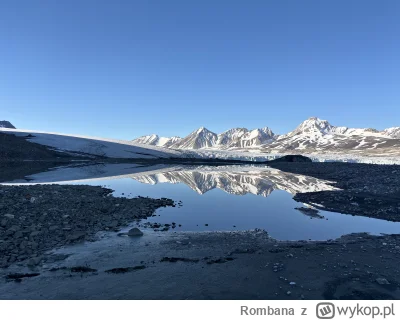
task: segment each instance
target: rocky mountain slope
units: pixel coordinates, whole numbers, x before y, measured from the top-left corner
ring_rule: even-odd
[[[9,121],[3,120],[4,121],[0,121],[0,128],[4,128],[15,129],[15,128]]]
[[[400,127],[394,127],[390,128],[384,129],[382,133],[386,136],[393,138],[395,138],[400,139]]]
[[[303,122],[296,128],[292,131],[283,135],[276,135],[267,127],[260,129],[249,130],[245,128],[236,128],[217,134],[203,127],[193,132],[186,137],[178,141],[170,143],[167,147],[174,149],[179,149],[194,150],[201,149],[216,150],[255,151],[270,153],[289,153],[293,152],[310,153],[322,153],[327,152],[338,153],[351,152],[355,154],[368,155],[380,155],[395,156],[400,155],[400,127],[389,128],[381,131],[371,128],[351,128],[340,126],[334,126],[327,121],[315,117],[311,117]],[[141,140],[142,143],[149,143],[144,140]]]
[[[236,148],[243,148],[257,146],[265,144],[270,142],[277,137],[268,127],[260,129],[249,130],[245,128],[237,128],[231,129],[222,133],[218,135],[218,138],[214,146],[215,147],[223,149]]]

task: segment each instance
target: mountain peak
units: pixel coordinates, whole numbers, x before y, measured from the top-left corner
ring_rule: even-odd
[[[4,121],[0,121],[0,128],[3,128],[16,129],[9,121],[3,120]]]
[[[292,132],[289,134],[297,134],[301,133],[312,134],[323,135],[331,133],[333,128],[334,128],[327,120],[323,120],[317,117],[311,117],[304,121]]]
[[[200,127],[200,128],[196,130],[196,133],[207,132],[205,133],[210,132],[212,132],[203,126]]]
[[[186,137],[176,142],[171,145],[172,148],[191,149],[197,149],[209,147],[213,147],[217,140],[217,135],[209,130],[202,126],[198,129],[194,131]]]
[[[260,129],[260,130],[271,137],[275,136],[275,133],[268,127],[264,127]]]

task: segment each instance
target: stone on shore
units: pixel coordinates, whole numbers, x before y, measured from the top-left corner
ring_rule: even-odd
[[[143,232],[139,230],[139,229],[135,227],[135,228],[130,229],[128,233],[128,236],[132,237],[143,236]]]

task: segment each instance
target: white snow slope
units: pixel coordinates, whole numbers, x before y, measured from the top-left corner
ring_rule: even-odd
[[[53,148],[57,150],[90,155],[101,156],[113,158],[138,158],[147,159],[162,158],[181,157],[181,152],[169,149],[148,145],[135,143],[131,141],[118,140],[84,136],[31,130],[13,129],[0,128],[0,132],[14,134],[18,136],[25,136],[32,135],[27,140]]]

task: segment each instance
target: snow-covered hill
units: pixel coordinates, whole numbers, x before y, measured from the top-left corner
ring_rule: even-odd
[[[118,140],[67,134],[43,132],[41,131],[13,129],[0,128],[0,132],[12,134],[19,136],[27,137],[27,140],[33,142],[47,146],[58,151],[73,152],[71,153],[86,155],[91,155],[114,158],[140,158],[147,159],[162,158],[181,157],[182,153],[174,150],[143,144],[136,143],[131,141]]]
[[[315,117],[311,117],[303,122],[296,128],[292,131],[283,135],[276,135],[267,127],[260,129],[249,130],[245,128],[237,128],[231,129],[219,134],[209,131],[203,127],[193,132],[188,136],[167,146],[172,149],[201,150],[223,150],[280,154],[294,153],[309,154],[323,154],[327,152],[335,154],[350,154],[362,156],[400,156],[400,127],[389,128],[382,131],[370,128],[351,128],[340,126],[334,126],[327,121]]]
[[[6,128],[15,129],[15,128],[9,121],[3,120],[4,121],[0,121],[0,128]]]

